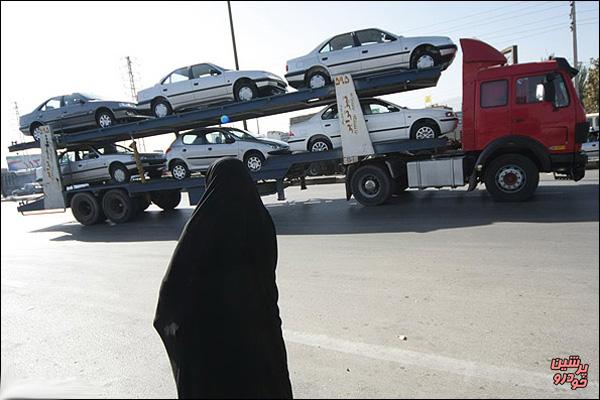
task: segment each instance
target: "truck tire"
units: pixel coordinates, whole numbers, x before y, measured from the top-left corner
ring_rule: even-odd
[[[367,206],[381,205],[389,200],[392,194],[392,182],[386,170],[380,166],[371,164],[359,167],[354,173],[351,180],[351,186],[353,195],[360,204]]]
[[[97,198],[92,193],[81,192],[74,195],[71,200],[70,205],[73,215],[78,222],[84,225],[91,225],[96,224],[105,220],[105,217],[99,202]]]
[[[532,197],[539,183],[539,170],[535,163],[529,158],[520,154],[505,154],[493,159],[486,167],[484,180],[486,188],[494,200],[506,202],[517,201],[523,201]]]
[[[171,210],[177,207],[181,200],[181,192],[178,190],[172,190],[170,191],[161,191],[153,192],[151,195],[152,202],[153,202],[158,206],[165,211]]]
[[[102,208],[107,218],[116,224],[128,222],[136,213],[136,208],[135,200],[130,197],[123,189],[111,189],[103,196],[102,203]]]

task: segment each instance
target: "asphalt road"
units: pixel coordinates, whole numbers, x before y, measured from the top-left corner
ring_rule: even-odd
[[[287,202],[277,202],[272,195],[264,199],[278,229],[280,305],[295,397],[598,397],[599,279],[599,238],[598,171],[588,171],[588,176],[579,183],[555,181],[546,175],[533,201],[516,204],[495,204],[484,191],[411,191],[382,207],[366,208],[344,198],[343,185],[325,185],[302,190],[289,188]],[[180,231],[193,209],[183,205],[170,214],[153,207],[136,221],[122,225],[79,226],[70,213],[23,217],[15,212],[15,203],[3,202],[1,225],[1,390],[3,396],[175,397],[176,393],[166,354],[152,324],[159,286]],[[589,367],[588,387],[576,390],[553,384],[550,359],[578,354]]]

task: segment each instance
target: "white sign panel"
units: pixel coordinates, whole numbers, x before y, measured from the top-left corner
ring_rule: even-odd
[[[51,129],[46,125],[41,127],[40,143],[42,167],[42,172],[43,176],[42,183],[44,194],[44,209],[64,209],[65,205],[63,193],[63,187],[58,163],[58,159]]]
[[[374,151],[360,104],[351,75],[347,74],[334,76],[335,87],[342,143],[342,148],[345,164],[356,162],[359,156],[372,155]]]

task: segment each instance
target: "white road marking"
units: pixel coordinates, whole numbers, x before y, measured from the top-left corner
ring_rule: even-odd
[[[507,384],[511,386],[515,383],[524,386],[553,392],[567,390],[571,393],[570,385],[558,386],[553,385],[553,374],[538,373],[527,370],[508,367],[501,367],[472,361],[457,359],[449,357],[386,346],[356,342],[325,336],[285,330],[284,335],[286,341],[333,351],[387,361],[395,362],[404,365],[410,365],[455,374],[462,375],[464,379],[485,379]],[[583,395],[590,396],[590,389],[598,391],[598,382],[588,382],[587,388],[578,391]],[[548,363],[548,371],[550,368],[550,363]]]

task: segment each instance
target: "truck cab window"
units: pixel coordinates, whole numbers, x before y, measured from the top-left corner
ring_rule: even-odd
[[[525,77],[517,79],[516,84],[516,104],[525,104],[543,102],[545,97],[544,86],[547,78],[543,75],[539,76]]]
[[[555,107],[559,108],[568,106],[570,102],[569,99],[569,95],[564,81],[561,74],[556,74],[554,80],[553,80],[555,92],[555,99],[554,103]]]
[[[508,93],[508,80],[497,80],[499,81],[482,82],[480,88],[480,104],[482,108],[498,107],[507,105]]]

